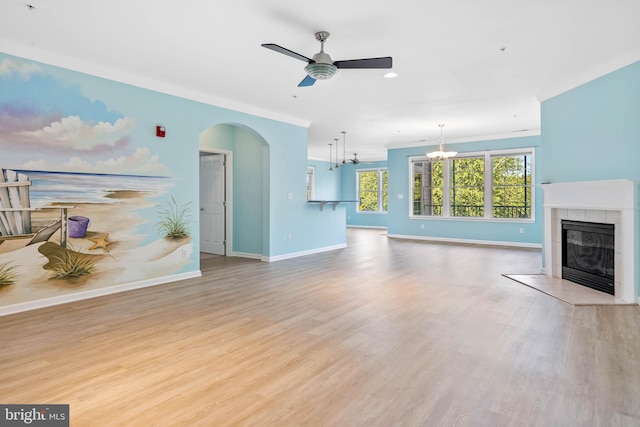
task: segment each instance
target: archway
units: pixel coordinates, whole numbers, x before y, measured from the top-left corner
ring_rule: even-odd
[[[200,156],[223,155],[226,161],[225,208],[226,219],[225,224],[226,255],[232,255],[260,259],[267,253],[269,244],[269,145],[263,137],[247,126],[231,123],[214,125],[202,132],[199,139]],[[201,230],[205,229],[208,224],[200,224]],[[206,186],[206,182],[199,185]]]

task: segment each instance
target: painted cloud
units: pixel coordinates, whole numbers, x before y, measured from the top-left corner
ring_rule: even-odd
[[[103,101],[91,99],[85,95],[81,87],[64,82],[64,77],[47,71],[47,67],[0,54],[0,150],[2,154],[0,167],[9,167],[33,170],[50,170],[76,172],[153,175],[171,176],[170,171],[146,145],[146,141],[139,142],[134,139],[135,124],[132,119],[107,107]]]
[[[33,131],[24,131],[19,134],[39,140],[41,144],[47,145],[52,144],[58,146],[63,146],[73,148],[77,150],[86,150],[99,145],[114,145],[118,140],[126,135],[133,127],[133,121],[128,118],[121,118],[112,123],[101,121],[96,124],[91,124],[84,121],[78,116],[67,116],[41,129]]]
[[[5,58],[0,63],[0,76],[5,76],[16,75],[25,80],[29,78],[32,74],[41,72],[40,68],[37,64],[31,63],[27,63],[15,61],[11,59]]]
[[[170,171],[162,164],[158,160],[158,155],[151,155],[151,150],[146,147],[140,147],[132,155],[115,158],[111,158],[103,161],[99,161],[93,164],[77,157],[73,157],[67,162],[61,165],[57,170],[66,171],[84,172],[114,174],[131,174],[155,176],[165,176],[170,175]]]

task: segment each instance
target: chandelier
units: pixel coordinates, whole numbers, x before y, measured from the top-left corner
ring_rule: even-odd
[[[444,124],[439,124],[440,130],[440,137],[438,140],[438,150],[427,153],[427,155],[430,159],[437,160],[441,160],[456,156],[458,152],[452,151],[445,151],[445,140],[443,136],[443,130]]]

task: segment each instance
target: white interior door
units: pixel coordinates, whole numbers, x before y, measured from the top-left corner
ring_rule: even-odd
[[[200,238],[201,252],[216,254],[221,255],[225,255],[225,183],[225,155],[221,154],[212,154],[200,157]]]

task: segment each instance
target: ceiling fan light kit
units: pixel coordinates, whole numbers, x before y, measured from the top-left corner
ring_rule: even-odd
[[[315,62],[308,64],[305,68],[305,70],[309,76],[317,80],[324,80],[328,79],[332,77],[336,74],[338,70],[336,66],[332,64],[320,63]]]
[[[331,34],[326,31],[318,31],[315,35],[316,40],[320,41],[321,45],[320,52],[316,53],[312,59],[292,51],[276,44],[270,43],[262,44],[261,46],[279,53],[304,61],[308,64],[305,68],[307,75],[298,85],[300,87],[312,86],[316,80],[326,80],[331,78],[337,73],[339,69],[383,69],[392,67],[392,57],[369,58],[352,60],[337,61],[333,61],[329,54],[324,52],[324,43]]]

